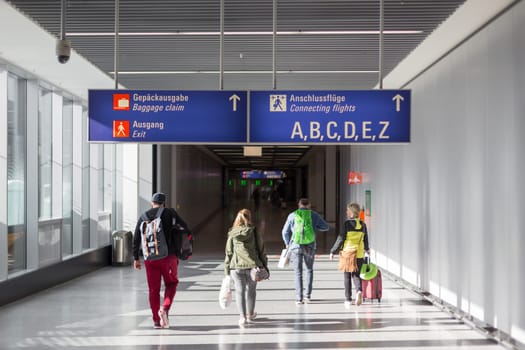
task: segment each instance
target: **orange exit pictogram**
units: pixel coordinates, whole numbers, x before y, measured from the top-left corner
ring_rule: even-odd
[[[130,135],[130,122],[127,120],[114,120],[113,123],[113,137],[116,138],[128,138]]]

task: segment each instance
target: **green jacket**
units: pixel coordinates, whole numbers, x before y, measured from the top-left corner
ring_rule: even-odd
[[[231,228],[228,233],[228,237],[225,250],[225,275],[229,275],[231,269],[250,269],[256,267],[261,267],[267,264],[267,257],[264,250],[264,244],[260,235],[256,233],[255,227],[251,226],[241,226]],[[260,255],[256,248],[255,237],[258,237],[258,244],[260,251]]]

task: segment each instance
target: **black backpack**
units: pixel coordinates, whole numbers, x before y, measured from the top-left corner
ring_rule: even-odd
[[[175,240],[175,253],[177,257],[181,260],[185,260],[189,259],[192,255],[193,251],[193,237],[190,231],[186,229],[181,225],[177,223],[173,227],[172,234]]]

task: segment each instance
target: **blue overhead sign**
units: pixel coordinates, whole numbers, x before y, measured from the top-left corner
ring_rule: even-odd
[[[277,91],[250,91],[250,123],[249,142],[256,144],[270,143],[275,144],[284,144],[291,143],[310,144],[377,143],[410,143],[410,90],[326,91]]]
[[[123,90],[89,90],[89,142],[180,143],[226,143],[230,144],[247,142],[247,91],[165,91]]]
[[[246,171],[241,171],[241,178],[246,179],[280,179],[286,177],[285,173],[283,171],[279,170],[244,170]]]

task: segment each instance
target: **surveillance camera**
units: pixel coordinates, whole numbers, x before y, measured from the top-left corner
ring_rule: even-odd
[[[69,59],[71,55],[71,42],[67,40],[57,40],[56,49],[56,54],[59,62],[63,64],[67,62],[68,62]]]

